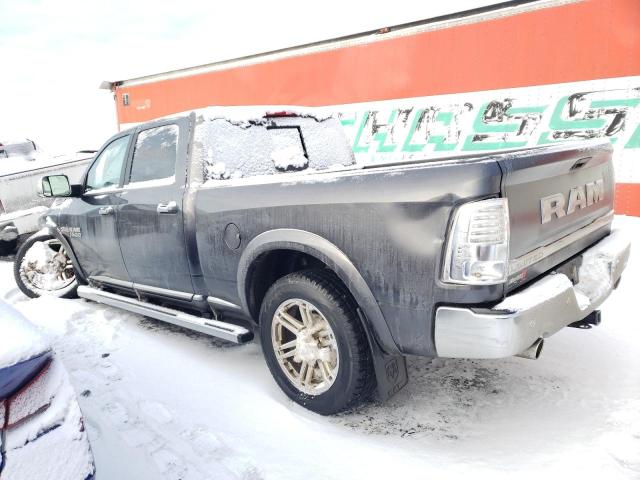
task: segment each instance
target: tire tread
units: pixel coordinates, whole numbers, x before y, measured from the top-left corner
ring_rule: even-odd
[[[353,354],[350,360],[356,373],[354,383],[349,386],[350,392],[349,398],[339,410],[331,413],[336,413],[352,409],[370,398],[376,386],[376,380],[370,348],[366,334],[360,320],[357,303],[343,283],[330,269],[309,269],[292,273],[280,279],[274,286],[281,282],[306,283],[333,300],[345,318],[349,319],[344,326],[347,332],[345,340],[349,343]]]

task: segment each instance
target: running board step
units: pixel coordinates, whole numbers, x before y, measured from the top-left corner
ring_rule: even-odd
[[[228,323],[199,317],[176,310],[151,304],[127,297],[86,286],[79,286],[77,293],[80,297],[149,317],[219,338],[238,344],[246,343],[253,339],[253,332],[243,327]]]

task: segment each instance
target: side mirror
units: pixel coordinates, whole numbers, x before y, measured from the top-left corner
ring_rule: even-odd
[[[38,193],[44,197],[67,197],[72,196],[72,188],[66,175],[53,175],[49,176],[46,176],[41,179],[41,184]]]

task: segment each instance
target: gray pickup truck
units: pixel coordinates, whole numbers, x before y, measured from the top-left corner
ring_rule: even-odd
[[[43,177],[43,196],[60,197],[43,220],[44,228],[22,246],[15,260],[15,280],[27,295],[79,296],[238,343],[249,342],[257,330],[270,372],[287,396],[315,412],[328,415],[350,408],[377,392],[384,400],[407,383],[406,356],[469,358],[539,357],[544,340],[565,326],[590,327],[600,322],[598,307],[616,286],[627,263],[630,245],[617,230],[612,232],[614,180],[609,142],[568,143],[496,153],[389,164],[357,165],[338,119],[286,111],[247,118],[207,110],[136,126],[113,137],[99,151],[80,184],[71,186],[65,176]]]

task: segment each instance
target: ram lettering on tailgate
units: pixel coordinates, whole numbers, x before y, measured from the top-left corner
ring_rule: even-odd
[[[544,224],[552,220],[554,215],[558,218],[573,214],[576,210],[585,208],[601,201],[604,197],[604,182],[602,178],[578,187],[572,188],[569,193],[568,203],[563,193],[558,193],[544,197],[540,199],[541,219],[541,223]]]

